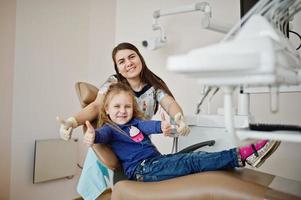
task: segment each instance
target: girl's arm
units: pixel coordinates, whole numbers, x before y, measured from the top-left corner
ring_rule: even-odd
[[[138,124],[137,128],[143,132],[144,134],[148,135],[156,133],[162,133],[161,126],[161,121],[151,120],[142,120],[138,122]]]
[[[155,133],[162,133],[166,136],[170,135],[172,130],[171,127],[170,123],[166,120],[164,115],[162,112],[161,116],[161,120],[163,121],[159,121],[151,120],[141,121],[138,123],[138,127],[144,134],[149,135]]]
[[[108,143],[110,142],[112,137],[110,129],[106,127],[101,127],[103,128],[97,129],[95,130],[94,128],[89,121],[86,121],[87,130],[86,131],[84,135],[84,143],[88,145],[88,146],[92,146],[95,143]]]

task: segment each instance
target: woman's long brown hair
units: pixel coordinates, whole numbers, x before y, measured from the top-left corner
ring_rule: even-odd
[[[151,71],[147,66],[143,57],[139,51],[134,45],[130,43],[125,42],[119,44],[113,49],[112,54],[112,58],[114,63],[114,67],[116,72],[118,81],[124,82],[125,83],[130,86],[126,78],[121,75],[118,70],[117,65],[115,58],[116,55],[118,51],[127,49],[135,51],[139,57],[141,61],[142,65],[142,70],[140,74],[140,77],[143,82],[152,86],[156,89],[161,89],[169,95],[173,97],[174,98],[173,94],[171,92],[163,80]]]
[[[121,82],[117,82],[110,85],[104,97],[102,106],[101,107],[99,113],[97,127],[100,127],[106,123],[112,123],[112,122],[109,117],[106,113],[106,109],[112,98],[116,95],[122,92],[124,92],[130,95],[132,100],[133,106],[133,118],[145,119],[144,115],[139,109],[137,102],[136,102],[134,94],[132,90],[128,85]]]

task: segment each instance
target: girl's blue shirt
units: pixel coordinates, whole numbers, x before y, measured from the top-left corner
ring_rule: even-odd
[[[106,124],[100,128],[96,129],[95,143],[102,143],[109,144],[116,155],[121,162],[124,170],[127,177],[131,179],[134,172],[138,164],[144,160],[156,156],[161,155],[160,153],[152,143],[148,135],[162,133],[161,126],[161,121],[149,120],[143,120],[134,118],[126,124],[122,125],[118,125],[121,130],[122,128],[122,134],[117,128],[113,128]],[[130,134],[130,129],[133,127],[138,128],[143,136],[141,141],[138,142],[133,139]]]

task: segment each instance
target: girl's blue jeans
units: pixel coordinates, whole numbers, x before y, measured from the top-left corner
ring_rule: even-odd
[[[139,181],[148,182],[159,181],[173,178],[185,175],[201,172],[233,168],[242,166],[240,160],[239,162],[240,157],[238,153],[236,148],[228,150],[217,152],[204,152],[180,153],[164,155],[157,156],[153,158],[147,159],[142,161],[137,167],[134,174],[134,179]]]

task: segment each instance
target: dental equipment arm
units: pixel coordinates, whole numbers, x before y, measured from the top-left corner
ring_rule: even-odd
[[[201,20],[201,27],[207,29],[222,33],[227,33],[230,29],[231,25],[223,23],[218,22],[212,19],[212,10],[210,4],[206,2],[197,2],[197,3],[180,7],[168,9],[165,9],[157,10],[153,12],[153,21],[152,28],[154,31],[159,30],[160,32],[160,37],[150,38],[142,41],[142,46],[143,46],[151,50],[155,50],[162,47],[166,45],[167,41],[167,38],[164,30],[162,26],[158,24],[158,20],[160,17],[179,14],[190,12],[200,11],[204,13]]]

